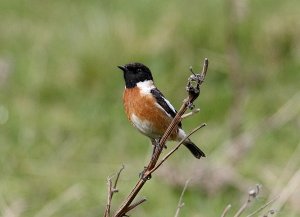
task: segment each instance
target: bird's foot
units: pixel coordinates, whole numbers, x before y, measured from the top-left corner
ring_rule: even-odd
[[[160,143],[161,137],[157,139],[156,140],[156,144],[158,148],[160,145]],[[163,148],[167,149],[167,147],[164,143]]]
[[[145,174],[147,170],[147,166],[146,168],[145,166],[143,171],[139,173],[139,178],[144,180],[145,181],[150,180],[152,178],[151,174],[147,175],[145,175]]]
[[[151,142],[154,147],[153,153],[154,151],[155,153],[156,148],[160,147],[160,138],[156,139],[152,139]],[[164,145],[164,148],[167,149],[167,147],[168,146]]]

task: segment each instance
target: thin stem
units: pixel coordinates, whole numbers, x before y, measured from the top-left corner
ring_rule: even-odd
[[[248,199],[240,208],[236,214],[235,213],[234,217],[240,217],[243,212],[245,211],[248,206],[248,204],[252,201]]]
[[[185,192],[190,181],[190,179],[188,179],[185,183],[184,187],[183,189],[178,203],[176,212],[174,217],[178,217],[179,215],[180,210],[184,205],[183,201],[182,203],[183,197],[183,196]]]
[[[133,209],[139,205],[143,203],[148,199],[144,198],[136,202],[131,205],[126,209],[126,213]]]
[[[108,187],[107,191],[107,203],[104,215],[104,217],[110,217],[111,205],[111,203],[114,193],[118,192],[117,188],[117,184],[121,173],[124,169],[125,168],[123,164],[122,167],[114,176],[112,176],[107,178],[107,183]],[[116,177],[114,184],[113,186],[112,183],[112,179],[115,175]]]
[[[231,204],[228,204],[224,210],[221,216],[221,217],[225,217],[230,209],[231,208]]]
[[[115,182],[113,187],[114,189],[115,190],[117,186],[118,181],[121,173],[124,169],[125,167],[123,163],[122,166],[118,173],[117,174]]]
[[[186,114],[183,114],[181,118],[182,119],[184,119],[193,115],[201,111],[200,110],[199,108],[196,109],[194,109],[190,112]]]
[[[255,211],[248,215],[247,217],[251,217],[255,215],[264,209],[271,204],[280,197],[278,196],[274,198],[259,208]]]
[[[240,217],[244,211],[245,211],[248,206],[252,201],[252,199],[256,198],[260,192],[260,190],[261,186],[257,184],[255,189],[251,189],[248,193],[248,198],[246,202],[242,205],[238,211],[234,216],[235,217]]]
[[[106,209],[104,215],[104,217],[110,217],[110,211],[112,196],[113,195],[112,190],[112,182],[110,177],[108,177],[107,180],[108,189],[106,190],[108,191],[107,196],[107,202]]]

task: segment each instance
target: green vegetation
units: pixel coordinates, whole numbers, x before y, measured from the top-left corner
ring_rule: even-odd
[[[247,190],[257,182],[263,185],[263,192],[253,210],[264,203],[275,188],[279,189],[276,194],[288,186],[288,181],[300,165],[299,157],[291,158],[299,145],[299,123],[300,99],[299,95],[300,67],[300,3],[296,0],[285,1],[273,0],[236,1],[236,6],[228,5],[230,1],[213,0],[207,1],[109,1],[105,0],[99,1],[38,1],[4,0],[0,4],[0,215],[29,217],[72,216],[101,216],[106,199],[106,178],[118,170],[123,162],[126,167],[119,183],[120,192],[114,198],[112,206],[117,207],[133,186],[150,152],[150,142],[129,125],[124,113],[121,99],[124,86],[122,74],[115,66],[134,61],[142,62],[151,68],[157,85],[177,108],[185,95],[184,88],[190,64],[196,69],[201,68],[204,57],[208,57],[210,61],[208,76],[196,105],[201,108],[200,114],[184,121],[186,131],[205,121],[209,126],[193,136],[193,140],[200,145],[208,157],[197,162],[186,150],[180,149],[166,164],[189,173],[186,179],[193,177],[192,165],[206,162],[226,165],[226,161],[222,160],[225,152],[232,147],[230,138],[248,131],[253,142],[251,147],[238,163],[229,165],[239,174],[239,181],[225,184],[214,193],[195,183],[189,187],[183,199],[185,204],[181,211],[180,217],[219,216],[228,203],[233,204],[232,213],[238,209]],[[183,185],[167,182],[164,173],[154,177],[141,193],[148,198],[148,202],[136,209],[132,216],[174,216]],[[296,192],[279,212],[279,216],[300,216],[299,184]],[[263,123],[264,119],[270,117],[285,105],[271,122]],[[231,123],[233,118],[237,118],[238,127]],[[285,169],[289,159],[294,159],[289,167]],[[253,129],[259,129],[258,135],[253,135]],[[238,185],[247,186],[242,190]],[[227,146],[221,146],[228,140]],[[211,174],[217,172],[212,168]],[[284,182],[278,184],[282,177]]]

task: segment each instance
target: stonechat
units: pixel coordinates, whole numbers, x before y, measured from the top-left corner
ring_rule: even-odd
[[[148,67],[140,63],[130,63],[123,66],[118,66],[123,72],[125,83],[125,88],[123,96],[123,101],[126,114],[129,120],[135,128],[136,128],[143,134],[150,138],[152,142],[162,137],[162,136],[167,129],[177,112],[171,104],[157,88],[155,87],[151,71]],[[197,147],[189,138],[183,144],[188,148],[193,155],[197,158],[205,157],[204,152]],[[181,121],[169,137],[170,140],[179,141],[186,137],[186,134],[182,128]]]

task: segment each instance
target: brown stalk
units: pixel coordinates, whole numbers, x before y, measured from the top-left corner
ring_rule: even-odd
[[[180,209],[184,206],[184,202],[182,202],[183,200],[183,196],[185,192],[190,181],[190,180],[189,178],[186,182],[181,194],[177,207],[176,212],[174,217],[178,217],[179,215]]]
[[[121,173],[124,169],[125,168],[123,164],[122,167],[117,173],[116,172],[116,178],[113,186],[112,181],[112,179],[115,175],[107,178],[108,191],[107,198],[107,203],[106,208],[104,213],[104,217],[110,217],[111,209],[111,204],[114,193],[118,193],[117,184]]]

